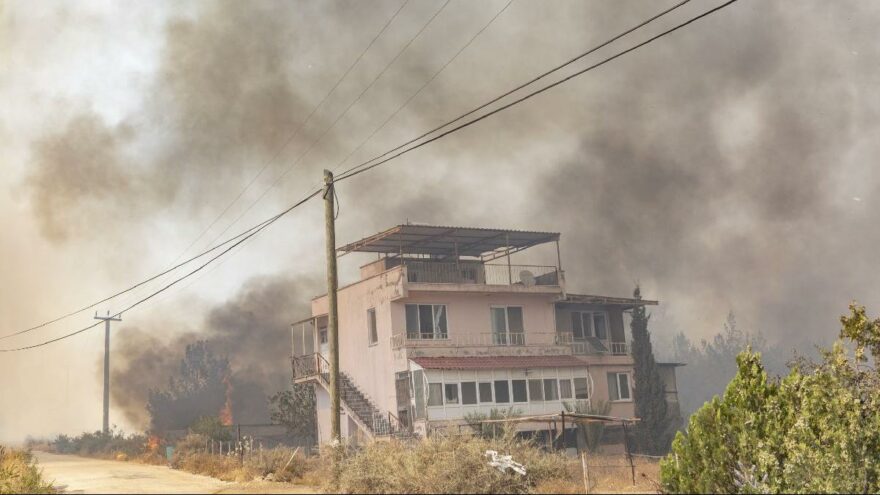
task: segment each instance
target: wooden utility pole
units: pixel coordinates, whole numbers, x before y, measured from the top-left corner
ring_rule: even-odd
[[[335,243],[335,192],[332,172],[324,169],[324,187],[323,196],[325,204],[325,221],[327,280],[328,316],[328,335],[330,372],[329,383],[330,388],[331,440],[341,441],[340,414],[339,365],[339,354],[337,292],[338,281],[337,274],[337,261]]]
[[[104,381],[103,400],[103,426],[102,432],[109,433],[109,405],[110,383],[109,357],[110,349],[110,321],[121,321],[121,317],[111,316],[108,311],[107,316],[99,316],[95,313],[94,319],[100,320],[104,320],[105,324],[105,345],[104,362],[103,377]]]

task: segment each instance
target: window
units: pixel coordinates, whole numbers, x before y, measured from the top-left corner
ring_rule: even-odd
[[[477,388],[475,382],[461,382],[461,401],[463,405],[470,405],[477,404]]]
[[[459,404],[459,391],[457,382],[450,384],[444,384],[445,397],[445,402],[447,405],[452,404]]]
[[[542,381],[541,379],[529,379],[528,382],[529,398],[531,402],[539,402],[544,400],[544,397]]]
[[[494,381],[495,395],[495,403],[510,403],[510,394],[509,385],[508,381],[504,380]]]
[[[443,387],[441,383],[430,383],[428,391],[428,406],[443,406]]]
[[[327,328],[320,328],[319,331],[319,338],[320,344],[324,344],[328,343],[328,333]]]
[[[528,402],[526,380],[511,380],[513,396],[513,402],[518,402],[523,403]]]
[[[587,378],[574,378],[573,380],[575,396],[575,399],[590,399],[589,395],[588,382]]]
[[[547,401],[554,401],[559,399],[559,396],[557,386],[557,379],[544,379],[544,399]]]
[[[572,323],[572,332],[575,339],[583,339],[591,337],[595,337],[602,340],[607,340],[608,338],[606,313],[602,312],[588,312],[576,311],[571,313]]]
[[[372,308],[367,311],[368,328],[369,340],[369,345],[374,345],[378,343],[378,339],[376,317],[376,313],[375,308]]]
[[[631,393],[629,379],[629,375],[626,373],[608,373],[609,398],[613,401],[627,401],[631,400]]]
[[[408,339],[443,339],[447,338],[447,330],[446,305],[418,304],[405,304],[407,336]]]
[[[560,379],[559,382],[559,394],[561,399],[570,399],[573,397],[572,392],[572,387],[570,379]]]
[[[424,378],[423,379],[424,372],[421,370],[415,370],[412,374],[412,383],[414,391],[415,407],[415,413],[414,415],[415,419],[420,419],[424,417],[425,401]]]
[[[479,403],[489,403],[493,402],[492,383],[484,382],[486,383],[478,383],[479,393]]]
[[[523,312],[521,307],[509,306],[511,307],[490,307],[490,313],[494,345],[524,345],[524,335]]]

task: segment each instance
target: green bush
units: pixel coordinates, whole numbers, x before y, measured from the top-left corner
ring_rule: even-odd
[[[92,433],[87,433],[74,437],[69,437],[65,435],[59,435],[51,444],[52,449],[58,453],[88,456],[111,457],[115,458],[121,454],[128,458],[140,457],[146,450],[147,439],[146,435],[136,434],[126,435],[122,432],[114,429],[106,433],[99,431]]]
[[[0,494],[37,493],[55,493],[51,483],[45,481],[30,452],[10,449],[0,446]]]
[[[880,320],[868,321],[861,307],[851,306],[852,315],[842,318],[843,330],[840,334],[854,342],[855,358],[851,360],[842,342],[836,343],[831,351],[825,351],[822,363],[795,362],[789,375],[780,380],[770,380],[762,365],[760,354],[745,351],[737,357],[738,371],[722,396],[707,403],[691,417],[686,432],[677,434],[671,453],[661,464],[662,489],[669,492],[775,493],[790,492],[831,492],[880,493],[880,394],[880,376],[876,370],[866,365],[865,348],[876,353],[880,336]]]
[[[500,440],[488,440],[476,437],[431,438],[409,445],[394,441],[375,442],[356,452],[344,453],[340,461],[338,483],[332,483],[332,475],[325,490],[346,493],[527,493],[539,483],[567,476],[566,461],[563,455],[543,452],[528,441],[518,440],[510,436]],[[487,464],[486,450],[495,450],[504,455],[512,455],[514,461],[524,465],[527,472],[526,477],[512,472],[503,473]]]

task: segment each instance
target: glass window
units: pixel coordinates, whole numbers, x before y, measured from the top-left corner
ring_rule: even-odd
[[[577,312],[572,312],[571,315],[572,325],[572,329],[573,337],[579,339],[583,339],[584,337],[582,320],[581,317],[581,313]]]
[[[624,373],[618,373],[617,376],[618,389],[618,393],[620,400],[629,400],[631,397],[630,391],[629,378],[628,374]]]
[[[536,402],[543,401],[544,399],[542,380],[538,379],[528,379],[529,400],[532,402]]]
[[[445,396],[445,402],[447,405],[459,403],[459,391],[457,382],[450,384],[444,384]]]
[[[324,344],[328,343],[328,332],[326,328],[323,328],[319,329],[319,334],[320,344]]]
[[[606,317],[604,313],[593,313],[593,319],[595,335],[598,339],[607,340]]]
[[[508,328],[510,333],[524,333],[523,315],[523,311],[521,307],[507,307],[508,323]]]
[[[370,346],[378,343],[377,327],[376,316],[376,312],[374,308],[368,309],[368,318],[369,342]]]
[[[461,382],[461,401],[463,405],[468,405],[477,404],[477,388],[475,382]]]
[[[557,379],[544,379],[544,399],[547,401],[554,401],[559,399],[559,396],[557,386]]]
[[[561,399],[572,399],[572,388],[570,379],[560,379],[559,382],[559,394]]]
[[[479,383],[479,403],[489,403],[493,402],[492,385],[491,383],[486,382],[484,383]]]
[[[429,386],[428,402],[428,406],[443,406],[443,388],[441,383],[430,383]]]
[[[495,399],[495,403],[510,403],[510,394],[509,385],[508,381],[504,380],[494,381]]]
[[[575,395],[575,399],[589,399],[588,381],[587,378],[574,378],[573,380]]]
[[[434,329],[433,324],[433,305],[418,305],[419,327],[420,338],[433,338]]]
[[[425,400],[423,370],[417,370],[412,372],[412,383],[414,392],[415,406],[415,413],[414,415],[416,419],[420,419],[424,417]]]
[[[443,339],[447,338],[447,330],[446,307],[445,305],[433,305],[433,312],[434,338],[441,338]]]
[[[493,345],[507,345],[507,324],[505,308],[501,307],[491,307],[490,312],[493,336]]]
[[[406,313],[406,320],[407,338],[414,339],[420,338],[419,331],[419,322],[418,305],[407,304],[405,305]]]
[[[513,402],[519,402],[521,403],[528,402],[526,380],[511,380],[513,396]]]
[[[493,339],[493,345],[525,345],[524,339],[523,312],[521,307],[511,306],[509,307],[491,307],[490,310]]]

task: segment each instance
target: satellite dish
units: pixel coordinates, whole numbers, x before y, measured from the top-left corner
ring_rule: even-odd
[[[526,287],[530,287],[534,286],[536,282],[534,274],[528,270],[522,270],[519,275],[521,283]]]

